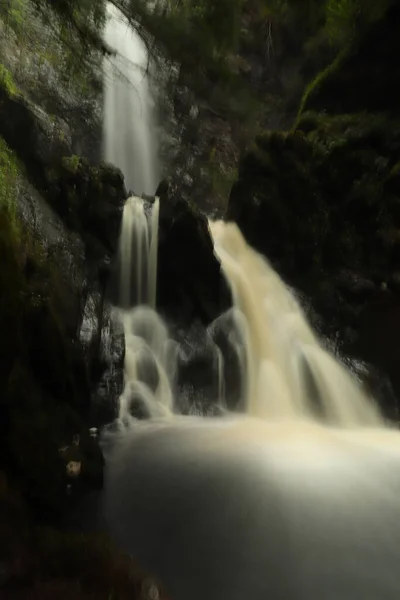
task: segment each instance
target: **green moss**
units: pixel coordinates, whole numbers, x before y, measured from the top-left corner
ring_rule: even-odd
[[[16,207],[17,185],[17,181],[19,170],[19,166],[14,153],[9,148],[1,136],[0,139],[0,210],[6,211],[9,216],[9,225],[11,229],[9,232],[18,237],[18,228],[16,218]]]
[[[25,19],[29,18],[28,11],[28,0],[8,0],[5,2],[0,3],[0,8],[4,22],[7,28],[11,28],[15,32],[17,36],[21,36],[24,29]]]
[[[18,93],[18,89],[10,72],[4,65],[0,63],[0,86],[3,87],[10,96],[14,96]]]
[[[346,48],[339,53],[333,62],[317,74],[317,75],[307,86],[302,97],[298,113],[298,119],[299,119],[307,107],[310,101],[318,92],[325,82],[336,73],[340,71],[343,62],[349,50]]]
[[[68,171],[72,173],[77,173],[79,170],[81,166],[82,158],[77,155],[73,155],[69,157],[63,157],[62,160],[62,166]]]
[[[336,58],[326,69],[322,70],[308,86],[300,103],[299,116],[305,111],[312,110],[333,114],[358,113],[362,111],[397,114],[400,96],[398,82],[400,75],[400,67],[395,58],[400,53],[400,40],[398,34],[398,27],[400,16],[400,8],[397,2],[388,1],[387,3],[375,3],[377,11],[370,5],[369,15],[364,24],[350,43],[344,46]],[[362,18],[362,8],[357,19]]]

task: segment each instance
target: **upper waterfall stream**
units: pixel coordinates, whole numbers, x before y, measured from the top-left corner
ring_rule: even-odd
[[[160,178],[158,164],[156,137],[154,122],[153,100],[148,79],[148,73],[151,66],[144,43],[130,27],[116,7],[107,3],[107,23],[105,31],[105,41],[116,54],[112,59],[106,62],[105,69],[104,115],[104,158],[119,167],[124,175],[127,188],[139,195],[143,193],[154,194]]]

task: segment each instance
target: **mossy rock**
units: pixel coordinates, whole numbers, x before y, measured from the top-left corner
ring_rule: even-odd
[[[113,166],[102,163],[93,167],[85,159],[72,154],[68,140],[54,134],[54,124],[48,116],[36,106],[20,95],[14,96],[8,89],[0,86],[0,134],[4,139],[9,149],[13,151],[23,165],[27,177],[64,222],[66,226],[80,234],[86,246],[87,256],[92,265],[101,262],[106,256],[115,253],[123,205],[126,199],[126,192],[122,173]],[[98,242],[94,248],[89,241],[96,237]],[[0,160],[2,151],[0,146]]]

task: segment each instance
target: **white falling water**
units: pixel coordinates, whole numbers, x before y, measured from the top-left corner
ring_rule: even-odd
[[[344,427],[377,425],[382,422],[376,409],[367,399],[358,384],[339,362],[323,348],[310,328],[300,307],[292,294],[268,262],[248,245],[236,225],[232,223],[217,222],[210,224],[217,253],[232,290],[236,309],[243,315],[245,326],[246,373],[245,412],[254,417],[270,419],[317,418],[316,409],[310,401],[307,375],[311,375],[326,422]]]
[[[117,541],[158,577],[173,600],[246,600],[356,600],[398,600],[400,594],[397,553],[400,546],[400,440],[397,431],[386,428],[380,415],[350,374],[321,346],[288,288],[265,260],[248,246],[235,224],[210,223],[216,251],[233,292],[235,320],[242,342],[231,336],[241,364],[243,384],[242,412],[213,418],[179,416],[173,383],[177,352],[164,323],[154,310],[156,259],[157,202],[147,215],[143,200],[134,197],[127,202],[121,236],[121,252],[129,264],[123,271],[122,295],[141,304],[123,312],[126,336],[125,388],[120,400],[119,429],[107,458],[104,499],[104,512],[109,529]],[[215,353],[220,393],[224,396],[222,353]],[[132,406],[138,401],[146,420],[132,417]]]
[[[132,412],[139,407],[144,410],[144,417],[168,416],[173,412],[172,384],[174,377],[176,346],[169,338],[167,329],[155,310],[156,294],[159,200],[155,198],[154,203],[146,208],[145,200],[138,197],[130,197],[126,202],[124,207],[119,247],[120,279],[119,283],[120,317],[124,326],[125,338],[124,390],[120,400],[119,416],[122,424],[129,425],[132,421]]]
[[[237,226],[232,223],[216,222],[210,224],[216,251],[232,290],[237,326],[240,330],[245,357],[241,364],[241,378],[244,383],[242,411],[250,417],[273,420],[311,419],[342,427],[377,426],[383,422],[376,408],[365,396],[358,383],[344,367],[323,348],[308,324],[302,311],[293,295],[267,261],[252,249],[245,241]],[[120,288],[120,304],[128,309],[124,315],[127,348],[125,366],[127,386],[121,402],[122,420],[127,416],[127,400],[140,384],[142,398],[148,415],[172,414],[177,412],[177,404],[173,398],[173,383],[168,374],[176,372],[173,363],[177,352],[171,353],[173,342],[169,338],[167,329],[155,311],[159,199],[156,200],[146,215],[145,203],[140,197],[130,197],[124,207],[119,249],[121,269]],[[139,361],[155,364],[158,383],[152,391],[143,381],[137,382]],[[224,405],[224,358],[220,349],[216,347],[216,371],[221,405]]]
[[[140,305],[148,305],[155,310],[156,294],[158,232],[159,199],[156,198],[151,208],[151,217],[146,216],[145,203],[141,198],[133,196],[126,201],[123,212],[121,233],[119,243],[120,285],[119,297],[121,305],[128,308]]]
[[[144,43],[126,22],[119,11],[112,4],[107,4],[107,23],[105,31],[105,41],[116,53],[115,57],[107,61],[105,67],[104,132],[104,156],[105,160],[119,167],[125,176],[126,187],[138,195],[145,194],[154,194],[160,179],[158,163],[153,104],[149,86],[148,75],[150,66],[147,52]]]

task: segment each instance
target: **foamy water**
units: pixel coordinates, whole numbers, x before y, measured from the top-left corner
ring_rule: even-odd
[[[397,599],[400,591],[396,553],[400,542],[400,478],[400,448],[397,434],[366,429],[357,431],[333,429],[308,422],[271,422],[243,417],[233,419],[177,418],[168,424],[163,420],[150,422],[125,437],[108,463],[106,483],[105,510],[110,528],[121,545],[137,557],[158,576],[173,599],[214,600],[225,598],[236,600],[272,598],[276,600],[310,600]]]

